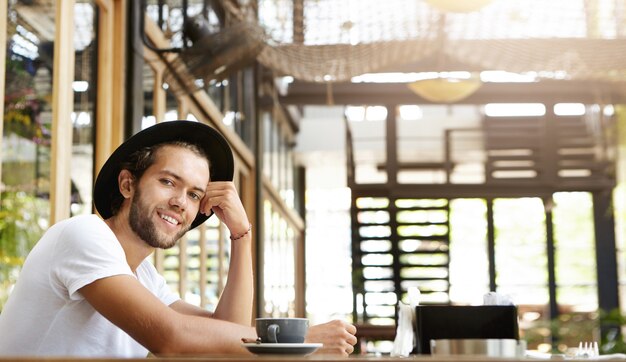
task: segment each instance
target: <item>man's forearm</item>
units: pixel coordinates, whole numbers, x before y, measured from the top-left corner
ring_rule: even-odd
[[[252,240],[251,231],[243,237],[232,242],[231,249],[231,255],[227,282],[219,301],[213,316],[216,318],[244,325],[251,325],[252,319],[252,309],[254,293],[251,246]]]
[[[228,322],[211,318],[206,318],[190,315],[179,315],[178,320],[175,327],[168,336],[164,343],[146,347],[155,354],[189,354],[208,353],[249,354],[242,346],[242,338],[251,339],[255,338],[256,333],[253,327]]]

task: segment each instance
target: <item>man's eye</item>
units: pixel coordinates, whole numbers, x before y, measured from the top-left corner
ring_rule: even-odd
[[[162,184],[167,185],[173,185],[173,182],[169,179],[162,179],[160,180]]]
[[[190,197],[194,200],[199,200],[203,197],[202,196],[196,193],[190,193]]]

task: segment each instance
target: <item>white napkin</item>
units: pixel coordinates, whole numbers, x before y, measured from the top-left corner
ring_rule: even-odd
[[[513,303],[510,297],[511,296],[501,294],[494,292],[489,292],[483,295],[483,304],[486,305],[513,305]]]
[[[412,324],[413,314],[411,306],[399,301],[398,308],[399,308],[398,317],[398,322],[396,334],[391,352],[391,356],[398,357],[408,357],[412,350],[413,350],[415,337]]]
[[[418,288],[410,287],[408,291],[409,304],[405,304],[401,300],[398,304],[398,318],[396,335],[394,341],[391,356],[396,357],[408,357],[415,347],[416,342],[414,329],[415,321],[415,307],[419,304],[420,292]]]

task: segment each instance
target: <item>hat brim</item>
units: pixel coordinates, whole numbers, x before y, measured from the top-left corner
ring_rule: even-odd
[[[200,147],[209,155],[210,177],[212,181],[232,181],[234,172],[233,154],[229,145],[225,139],[218,131],[207,125],[199,122],[182,121],[174,121],[162,122],[138,132],[123,143],[114,151],[105,163],[96,178],[93,195],[95,208],[105,220],[113,216],[111,207],[112,201],[120,193],[117,179],[121,170],[120,166],[134,152],[142,148],[166,142],[179,141],[191,143]],[[203,223],[211,216],[198,213],[191,225],[192,229]]]

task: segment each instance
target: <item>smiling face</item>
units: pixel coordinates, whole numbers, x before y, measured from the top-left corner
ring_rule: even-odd
[[[144,173],[136,185],[130,207],[129,220],[131,228],[139,237],[152,247],[165,249],[174,246],[177,240],[188,231],[198,212],[209,178],[209,167],[207,159],[188,149],[179,146],[165,145],[157,150],[155,156],[156,160]]]

